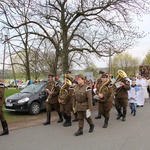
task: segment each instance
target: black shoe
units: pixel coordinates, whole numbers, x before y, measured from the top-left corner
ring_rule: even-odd
[[[126,121],[126,117],[124,117],[123,116],[122,121]]]
[[[64,127],[68,127],[72,125],[70,122],[68,122],[63,125]]]
[[[108,123],[104,123],[103,128],[107,128],[108,127]]]
[[[133,112],[133,110],[131,110],[131,115]]]
[[[77,122],[79,120],[76,118],[71,121],[73,122]]]
[[[8,125],[6,121],[2,121],[4,122],[1,122],[3,130],[4,131],[0,133],[0,136],[7,135],[9,134]]]
[[[101,119],[101,115],[99,115],[94,118],[96,119]]]
[[[136,112],[134,112],[133,116],[137,115],[136,114]]]
[[[59,123],[63,122],[63,118],[61,118],[56,122]]]
[[[119,120],[122,116],[122,114],[118,114],[118,117],[115,119]]]
[[[43,125],[49,125],[50,123],[51,122],[47,122],[43,123]]]
[[[83,135],[83,129],[80,128],[74,135],[76,136]]]
[[[94,131],[94,124],[91,124],[90,127],[89,131],[90,133]]]

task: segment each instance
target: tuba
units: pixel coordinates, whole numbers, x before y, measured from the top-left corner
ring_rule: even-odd
[[[120,79],[127,77],[127,74],[122,70],[118,70],[118,75],[115,82],[118,82],[122,80]]]
[[[107,86],[113,81],[109,78],[108,80],[101,85],[99,89],[99,93],[101,93],[104,88],[106,91],[107,91],[109,87]]]
[[[65,82],[63,86],[61,87],[60,92],[60,96],[64,94],[63,93],[64,91],[67,95],[68,91],[67,89],[72,85],[72,82],[67,78],[65,78]]]

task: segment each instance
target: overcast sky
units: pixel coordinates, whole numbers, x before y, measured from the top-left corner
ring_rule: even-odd
[[[150,50],[150,15],[144,15],[141,20],[142,21],[137,21],[137,25],[139,26],[139,30],[142,31],[146,32],[148,35],[144,38],[139,40],[138,45],[134,47],[131,49],[127,50],[127,52],[128,52],[134,56],[134,57],[138,57],[141,61],[145,58],[145,56]],[[100,68],[102,68],[102,66],[105,67],[109,66],[108,65],[108,59],[105,58],[105,59],[102,58],[101,60],[96,62],[96,66]]]

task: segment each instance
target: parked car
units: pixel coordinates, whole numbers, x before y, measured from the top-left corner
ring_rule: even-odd
[[[29,85],[22,90],[18,93],[12,95],[6,98],[5,103],[5,109],[9,111],[27,112],[28,112],[33,115],[36,115],[40,113],[40,111],[46,108],[46,100],[47,96],[45,90],[46,92],[46,82],[41,82],[37,83]]]

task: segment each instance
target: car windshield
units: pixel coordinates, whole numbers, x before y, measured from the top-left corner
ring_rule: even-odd
[[[32,84],[28,86],[19,92],[23,93],[35,93],[39,91],[43,85],[41,84]]]

